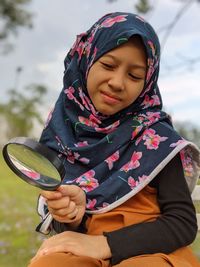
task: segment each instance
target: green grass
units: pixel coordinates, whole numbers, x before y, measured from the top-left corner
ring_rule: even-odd
[[[200,213],[200,201],[198,200],[199,201],[194,201],[195,206],[197,214],[198,213]]]
[[[39,189],[33,187],[27,184],[12,173],[4,162],[1,155],[0,158],[0,267],[26,267],[29,260],[35,253],[39,247],[43,238],[40,234],[38,234],[34,231],[35,227],[39,222],[39,218],[36,212],[36,205]]]
[[[195,254],[198,258],[200,261],[200,232],[198,232],[197,236],[194,243],[191,245],[192,249],[193,250]]]
[[[0,154],[0,267],[26,267],[28,262],[38,249],[44,237],[34,231],[35,227],[40,221],[35,208],[39,191],[40,190],[27,184],[12,173],[4,162]],[[200,258],[200,232],[192,246],[192,248],[196,255]]]

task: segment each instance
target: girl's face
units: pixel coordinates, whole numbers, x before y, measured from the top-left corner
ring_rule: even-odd
[[[89,96],[97,111],[98,111],[105,115],[112,115],[118,112],[127,107],[135,101],[142,91],[144,86],[146,73],[146,56],[144,46],[139,38],[134,37],[127,42],[112,50],[105,54],[94,63],[90,69],[88,74],[87,83],[87,88]]]

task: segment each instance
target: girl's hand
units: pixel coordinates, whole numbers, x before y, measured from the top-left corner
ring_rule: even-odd
[[[48,207],[49,211],[52,215],[55,220],[62,223],[68,223],[73,227],[77,227],[80,223],[82,219],[85,212],[86,200],[85,194],[83,190],[79,187],[75,185],[62,185],[55,191],[42,191],[41,194],[46,200]]]
[[[105,236],[101,235],[96,236],[94,235],[88,235],[75,232],[67,231],[62,233],[61,233],[51,237],[43,242],[43,243],[35,256],[32,260],[33,261],[44,255],[47,255],[52,253],[59,252],[71,253],[78,256],[85,256],[92,257],[98,259],[107,259],[111,257],[111,253],[110,248],[107,242],[107,238]]]

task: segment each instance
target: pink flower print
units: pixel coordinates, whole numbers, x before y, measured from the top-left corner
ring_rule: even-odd
[[[191,157],[188,155],[189,151],[190,150],[184,149],[186,150],[181,150],[180,153],[180,155],[183,167],[184,173],[186,177],[192,177],[194,172],[194,170]]]
[[[156,122],[160,117],[160,112],[154,112],[156,113],[152,112],[147,112],[147,117],[145,117],[149,120],[147,121],[145,121],[144,124],[149,126],[150,125]]]
[[[63,145],[60,138],[58,137],[60,136],[55,136],[55,138],[57,141],[58,146],[61,147],[62,154],[64,154],[69,162],[72,164],[74,164],[75,159],[75,155],[68,147]]]
[[[140,115],[136,116],[136,119],[142,124],[144,122],[145,118],[146,117],[142,114],[138,114]]]
[[[153,84],[153,82],[152,80],[148,86],[140,96],[141,97],[143,97],[146,93],[150,91]]]
[[[84,51],[86,55],[87,59],[89,57],[91,49],[91,43],[87,43],[87,45],[85,47],[85,51]],[[89,40],[88,39],[88,41],[89,41]]]
[[[85,46],[85,52],[87,57],[90,55],[91,47],[96,33],[99,28],[99,26],[97,23],[96,25],[92,31],[90,36],[88,37],[87,42]],[[94,51],[97,51],[97,48],[95,47]],[[95,53],[96,55],[96,52]]]
[[[89,111],[90,109],[92,113],[95,114],[95,110],[92,104],[91,103],[90,99],[83,93],[82,88],[79,88],[79,95],[82,101],[83,106],[85,106]]]
[[[86,141],[82,141],[84,142],[79,142],[76,144],[74,145],[77,147],[83,147],[88,146],[88,142]]]
[[[131,188],[131,189],[135,188],[138,184],[138,181],[134,181],[136,180],[134,178],[130,176],[128,179],[128,184]]]
[[[143,127],[141,124],[140,126],[136,127],[132,133],[131,140],[132,140],[136,137]]]
[[[72,164],[74,164],[75,160],[75,156],[71,151],[67,151],[67,156],[66,154],[67,158],[67,161],[71,163]]]
[[[113,167],[113,163],[117,161],[119,158],[119,151],[117,151],[114,153],[104,161],[108,163],[108,167],[110,171]]]
[[[92,114],[89,116],[90,121],[91,121],[98,125],[99,124],[101,124],[101,121],[96,117]]]
[[[91,35],[88,39],[87,41],[89,45],[90,44],[91,45],[92,44],[96,33],[99,27],[98,25],[92,30]]]
[[[155,121],[155,117],[157,119],[160,119],[160,112],[147,112],[147,118],[153,122]]]
[[[147,149],[151,150],[154,149],[152,150],[157,150],[159,146],[160,142],[164,141],[168,139],[168,137],[162,137],[157,134],[156,134],[155,130],[151,129],[146,129],[148,130],[145,130],[143,134],[143,138],[142,138],[145,142],[144,141],[144,145],[146,145]]]
[[[52,117],[52,114],[54,110],[53,108],[49,113],[46,121],[45,124],[44,128],[46,128],[48,125]]]
[[[149,177],[147,175],[143,175],[138,177],[139,183],[143,182]]]
[[[139,136],[136,140],[135,143],[136,147],[143,139],[143,135]]]
[[[150,41],[149,39],[148,44],[150,47],[152,51],[152,55],[155,56],[155,47],[152,41]]]
[[[143,108],[147,108],[151,106],[150,101],[150,97],[147,95],[146,94],[144,100],[141,105],[145,107]]]
[[[145,22],[144,18],[142,18],[142,17],[137,15],[136,18],[145,23],[146,21]]]
[[[80,123],[84,124],[91,127],[97,127],[98,125],[94,122],[87,118],[80,116],[78,118]]]
[[[134,153],[133,153],[130,161],[121,167],[123,168],[119,169],[122,171],[128,172],[130,170],[135,169],[140,166],[140,164],[139,160],[142,156],[142,152],[138,152],[134,151]]]
[[[74,43],[70,52],[70,54],[72,57],[79,46],[80,44],[80,42],[83,36],[87,36],[87,32],[83,32],[85,33],[81,33],[81,34],[77,36],[75,43]]]
[[[77,159],[80,157],[80,154],[77,152],[74,152],[74,156],[76,160]]]
[[[84,52],[85,44],[84,42],[80,42],[76,50],[79,56],[78,59],[79,62]]]
[[[67,95],[68,99],[73,100],[74,100],[75,103],[78,104],[82,111],[83,109],[84,111],[84,106],[82,105],[81,104],[76,98],[74,95],[75,90],[74,87],[70,86],[70,87],[64,90],[64,93]]]
[[[110,125],[104,128],[96,128],[94,129],[98,132],[106,133],[109,134],[107,133],[112,133],[113,131],[117,129],[117,128],[120,124],[120,121],[119,120]]]
[[[182,138],[181,140],[179,140],[175,143],[170,144],[170,147],[175,147],[179,145],[180,144],[184,143],[185,142]]]
[[[162,104],[161,103],[159,97],[157,95],[153,95],[152,98],[153,99],[152,104],[154,106]]]
[[[148,82],[152,76],[154,72],[155,69],[154,66],[150,65],[148,68],[146,79],[146,82]]]
[[[115,23],[120,22],[126,21],[126,18],[124,18],[128,15],[120,15],[118,16],[117,16],[113,18],[108,18],[104,21],[103,22],[100,26],[103,27],[112,27]]]
[[[95,47],[94,50],[94,52],[92,56],[89,64],[88,65],[86,73],[86,78],[87,80],[88,72],[89,70],[93,63],[93,62],[95,59],[98,49]]]
[[[94,178],[95,172],[94,170],[91,170],[89,171],[77,178],[75,180],[84,191],[89,192],[93,190],[94,189],[99,186],[98,180]]]
[[[73,158],[72,155],[70,159],[74,161],[70,163],[74,163],[75,159],[78,160],[83,163],[87,164],[91,161],[87,158],[82,157],[84,158],[80,158],[80,154],[76,152],[75,151],[73,155],[75,156]],[[69,162],[69,155],[67,159],[68,159]]]
[[[105,202],[104,201],[101,207],[97,207],[98,211],[99,210],[103,208],[105,208],[110,205],[109,203]]]
[[[110,205],[108,204],[110,203],[105,202],[103,202],[102,207],[104,208]]]
[[[70,87],[64,90],[64,93],[67,95],[68,99],[73,100],[74,99],[74,95],[73,95],[75,91],[75,90],[71,85]]]
[[[74,153],[70,151],[67,151],[67,160],[72,164],[74,164],[75,160],[75,159],[83,163],[87,164],[91,161],[87,158],[80,158],[80,154],[78,152],[74,152]]]
[[[80,86],[78,90],[79,90],[79,95],[82,101],[82,104],[88,109],[89,109],[88,102],[88,98],[87,97],[83,92],[82,88]]]
[[[30,178],[34,180],[39,180],[40,178],[40,174],[38,172],[26,170],[24,169],[20,169],[20,171]]]
[[[142,104],[144,107],[143,107],[144,109],[150,107],[157,106],[155,105],[160,105],[160,100],[158,96],[157,95],[153,95],[151,98],[147,95],[145,95],[145,98]]]
[[[86,158],[82,157],[84,158],[79,158],[79,161],[85,164],[89,164],[90,160],[87,158]]]
[[[95,199],[91,199],[93,200],[89,200],[86,205],[86,208],[90,210],[93,210],[97,202],[97,200]]]

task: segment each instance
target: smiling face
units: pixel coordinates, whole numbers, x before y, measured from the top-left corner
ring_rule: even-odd
[[[89,96],[97,111],[105,115],[112,115],[118,112],[127,107],[135,101],[142,91],[144,86],[146,74],[146,58],[145,49],[143,44],[139,37],[132,37],[129,41],[112,50],[105,54],[94,63],[90,69],[88,74],[87,83],[87,88]]]

